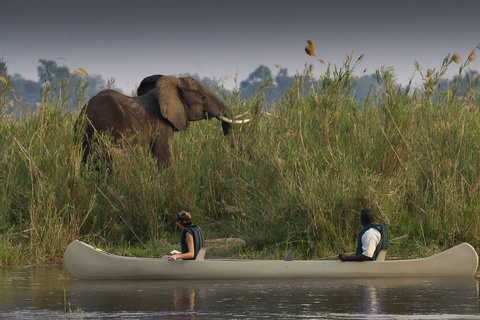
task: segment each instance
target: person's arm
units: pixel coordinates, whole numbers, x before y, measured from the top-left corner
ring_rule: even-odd
[[[372,258],[364,255],[363,254],[357,255],[348,256],[344,254],[339,254],[339,259],[342,261],[372,261]]]
[[[365,233],[362,237],[362,252],[361,254],[349,256],[342,254],[339,255],[339,259],[342,261],[373,261],[372,257],[374,253],[375,249],[378,244],[380,240],[380,233],[373,228],[371,228],[365,232]]]
[[[192,237],[191,233],[187,232],[185,238],[188,248],[188,252],[179,254],[175,254],[169,257],[168,261],[174,261],[178,259],[190,259],[194,258],[195,254],[194,253],[194,244],[193,235]]]

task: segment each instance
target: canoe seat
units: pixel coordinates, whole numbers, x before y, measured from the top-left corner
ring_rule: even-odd
[[[198,261],[203,261],[205,256],[206,251],[206,247],[202,247],[198,252],[196,257],[195,260]]]
[[[284,260],[285,261],[293,261],[294,259],[295,250],[290,250],[287,254]]]
[[[374,261],[385,261],[387,250],[381,250],[378,254],[376,260]]]

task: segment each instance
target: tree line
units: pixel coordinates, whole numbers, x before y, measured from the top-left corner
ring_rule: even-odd
[[[107,88],[109,83],[100,75],[89,75],[86,80],[81,74],[76,73],[72,73],[68,67],[58,65],[56,61],[50,60],[40,59],[37,69],[38,81],[26,79],[19,73],[9,74],[7,65],[4,61],[0,61],[0,75],[5,81],[9,83],[10,91],[6,96],[6,113],[13,113],[17,114],[22,112],[36,110],[41,104],[46,89],[53,87],[55,88],[60,86],[65,85],[66,94],[71,95],[79,86],[83,86],[83,97],[88,98],[94,95],[99,91]],[[78,103],[73,96],[73,99],[70,108]]]
[[[37,69],[38,81],[25,79],[20,73],[9,74],[6,63],[0,60],[0,76],[9,81],[10,91],[7,95],[6,109],[2,112],[16,114],[37,109],[41,104],[45,88],[52,86],[61,86],[63,81],[68,84],[65,89],[72,98],[68,107],[72,109],[88,100],[100,91],[110,87],[117,90],[123,91],[115,87],[113,79],[107,81],[100,75],[96,74],[85,77],[81,74],[72,72],[68,67],[58,65],[56,61],[40,59]],[[236,94],[241,99],[249,100],[259,92],[263,92],[264,109],[269,109],[289,89],[295,86],[298,75],[289,76],[287,68],[280,68],[276,75],[266,66],[260,65],[241,82]],[[347,89],[357,103],[363,101],[382,81],[376,74],[368,74],[352,79],[352,86]],[[438,89],[442,91],[448,91],[452,81],[457,83],[456,90],[456,95],[463,95],[468,88],[480,88],[479,81],[479,73],[474,70],[458,79],[442,79],[438,84]],[[203,77],[197,74],[190,75],[212,88],[218,87],[221,81],[215,78]],[[313,84],[323,87],[323,78],[304,77],[305,87],[309,88]],[[79,102],[73,94],[79,87],[83,88],[81,97],[83,101]],[[306,74],[313,67],[306,65]],[[235,92],[224,90],[230,94]],[[307,89],[305,95],[309,94]]]

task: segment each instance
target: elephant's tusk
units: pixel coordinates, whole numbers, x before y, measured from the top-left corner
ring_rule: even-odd
[[[242,124],[250,121],[250,119],[236,120],[232,120],[227,118],[223,116],[219,116],[218,118],[222,121],[233,124]]]
[[[248,111],[239,115],[234,116],[235,119],[241,118],[242,117],[246,114],[248,113]]]

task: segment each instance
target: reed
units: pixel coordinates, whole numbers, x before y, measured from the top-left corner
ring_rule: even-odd
[[[110,154],[112,162],[82,164],[80,148],[73,129],[78,113],[65,110],[65,104],[74,97],[62,95],[68,82],[46,90],[42,107],[38,111],[16,118],[0,117],[0,265],[43,264],[61,261],[62,247],[78,237],[107,247],[138,248],[155,255],[169,252],[179,239],[173,215],[180,209],[189,210],[208,238],[239,237],[247,242],[239,256],[279,258],[289,249],[296,248],[298,257],[309,258],[331,257],[340,252],[353,252],[360,227],[358,212],[364,207],[374,208],[379,220],[388,223],[391,240],[390,256],[405,257],[425,255],[462,241],[480,247],[479,184],[480,129],[478,92],[475,85],[462,89],[462,96],[452,89],[469,69],[467,63],[448,91],[440,90],[438,85],[450,63],[459,61],[457,56],[448,56],[438,70],[424,73],[423,86],[416,89],[395,87],[394,69],[380,69],[376,75],[378,84],[365,101],[358,103],[354,100],[354,70],[361,64],[362,56],[354,60],[352,53],[340,67],[328,65],[320,80],[312,77],[312,65],[296,77],[297,82],[267,113],[263,112],[269,81],[249,100],[240,100],[237,93],[223,94],[236,113],[248,112],[253,121],[233,128],[233,135],[224,137],[216,120],[193,122],[186,132],[176,133],[172,146],[174,156],[168,169],[158,169],[154,160],[145,149],[134,147],[126,152],[115,148],[106,136],[100,139],[99,146]],[[81,102],[82,85],[75,92]],[[9,82],[0,81],[4,93]],[[466,61],[473,61],[470,53]]]

